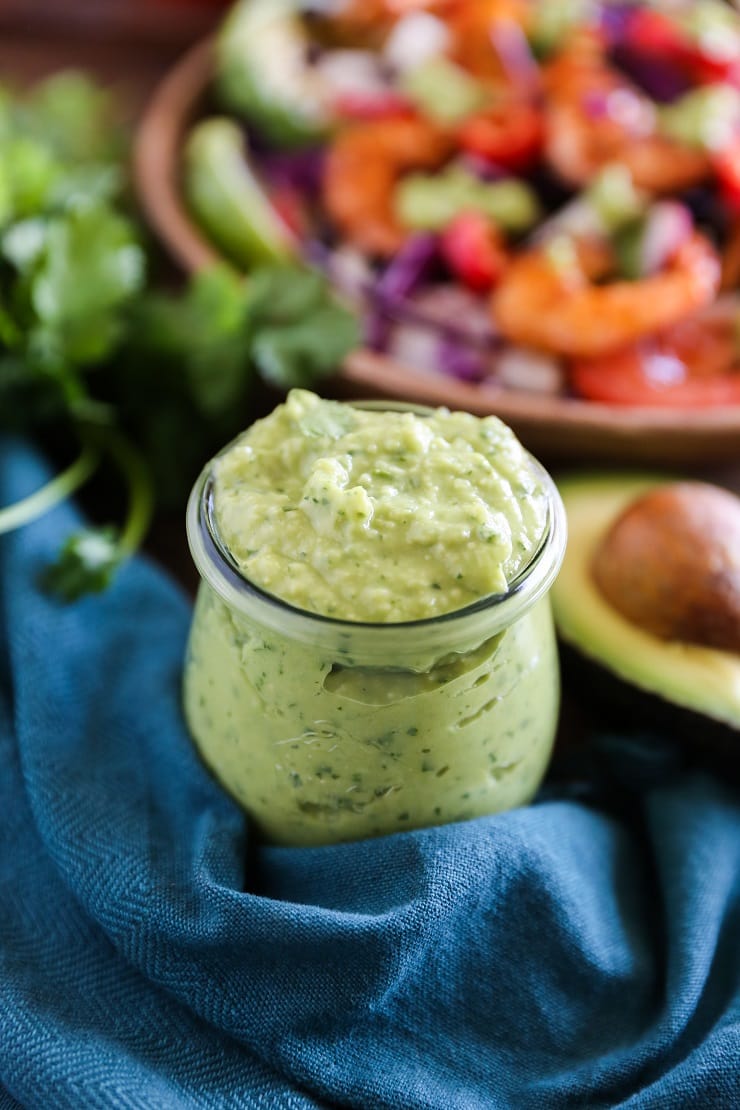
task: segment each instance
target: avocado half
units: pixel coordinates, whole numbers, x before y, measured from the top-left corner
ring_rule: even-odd
[[[602,595],[591,574],[592,560],[600,542],[621,512],[637,497],[672,480],[657,475],[593,474],[575,476],[557,481],[568,519],[568,544],[564,561],[551,595],[555,621],[561,646],[564,681],[611,714],[614,724],[657,725],[694,747],[713,749],[740,761],[740,655],[684,642],[661,640],[624,618]]]

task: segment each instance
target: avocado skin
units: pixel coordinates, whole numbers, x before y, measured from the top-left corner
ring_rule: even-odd
[[[586,704],[600,725],[628,733],[644,732],[646,726],[659,732],[669,739],[678,741],[690,759],[702,766],[719,767],[728,774],[740,778],[740,721],[736,727],[675,703],[655,692],[643,689],[621,678],[602,663],[561,640],[559,646],[562,679],[565,693]]]

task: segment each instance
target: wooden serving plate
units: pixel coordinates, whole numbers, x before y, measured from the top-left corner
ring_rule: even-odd
[[[547,460],[631,464],[661,464],[686,467],[740,460],[740,406],[691,411],[619,407],[566,398],[556,398],[466,383],[438,375],[426,374],[363,348],[349,354],[335,381],[337,394],[352,397],[384,397],[464,409],[479,414],[496,413],[512,427],[529,450]],[[213,46],[210,38],[192,47],[167,74],[154,93],[140,121],[134,144],[134,181],[144,213],[169,252],[186,271],[194,272],[220,259],[218,253],[199,230],[186,209],[180,190],[180,151],[189,126],[205,111],[213,66]]]

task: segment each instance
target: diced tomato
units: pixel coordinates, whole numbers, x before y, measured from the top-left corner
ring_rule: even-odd
[[[415,115],[415,110],[412,104],[404,97],[394,92],[390,91],[381,93],[373,93],[347,92],[340,95],[334,100],[333,109],[338,116],[350,119],[364,121],[378,120],[401,117],[405,118]]]
[[[738,139],[728,147],[716,154],[713,161],[721,198],[732,214],[740,214],[740,139]]]
[[[463,150],[497,166],[514,171],[524,170],[537,161],[544,143],[544,124],[540,110],[527,103],[512,104],[504,102],[466,120],[457,131],[457,138],[460,146]]]
[[[702,44],[685,33],[679,24],[666,14],[645,8],[633,10],[628,22],[625,37],[628,48],[646,56],[668,58],[678,63],[689,79],[698,84],[724,82],[740,88],[740,55],[719,56],[702,48]]]
[[[629,47],[642,53],[663,56],[683,56],[688,44],[687,36],[669,15],[644,7],[633,10],[628,21],[625,34],[626,43]]]
[[[683,322],[663,335],[601,357],[573,361],[569,372],[570,384],[577,395],[591,401],[620,405],[691,409],[740,404],[740,358],[736,332],[740,309],[737,300],[716,302],[700,314]]]
[[[478,212],[463,212],[451,222],[442,234],[440,242],[441,253],[452,273],[471,290],[482,292],[490,290],[499,281],[509,261],[501,238],[489,219]]]
[[[688,64],[691,75],[697,84],[711,84],[721,82],[740,89],[740,57],[717,58],[696,48],[688,57]]]

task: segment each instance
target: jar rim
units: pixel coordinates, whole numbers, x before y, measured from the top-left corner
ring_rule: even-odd
[[[290,636],[317,647],[336,649],[337,645],[361,640],[363,654],[381,659],[391,644],[397,649],[399,636],[432,651],[445,649],[455,651],[458,643],[467,643],[480,631],[480,641],[508,627],[548,591],[560,568],[565,549],[567,526],[564,507],[552,477],[536,458],[525,451],[526,458],[547,496],[547,521],[536,551],[504,592],[484,595],[465,606],[427,617],[395,622],[372,622],[348,620],[302,609],[257,585],[245,576],[219,536],[214,517],[212,459],[207,463],[192,489],[187,508],[187,533],[191,554],[199,574],[230,608],[281,634]],[[423,413],[434,412],[430,407],[388,401],[352,401],[356,407]],[[228,451],[232,444],[227,444],[218,455]]]
[[[435,625],[502,604],[521,593],[531,575],[543,557],[550,543],[553,524],[552,500],[548,498],[548,518],[537,548],[528,562],[510,582],[506,591],[484,595],[464,606],[426,617],[402,621],[384,622],[362,621],[341,618],[301,608],[261,587],[246,576],[220,537],[215,517],[213,463],[209,463],[201,475],[193,492],[197,500],[197,526],[200,532],[203,548],[217,566],[218,572],[224,576],[234,588],[275,607],[326,625],[337,626],[349,626],[355,629],[420,628]],[[551,480],[544,468],[532,456],[528,455],[529,462],[538,472],[538,477],[546,487],[543,479]],[[192,552],[197,568],[202,575],[196,552]]]

